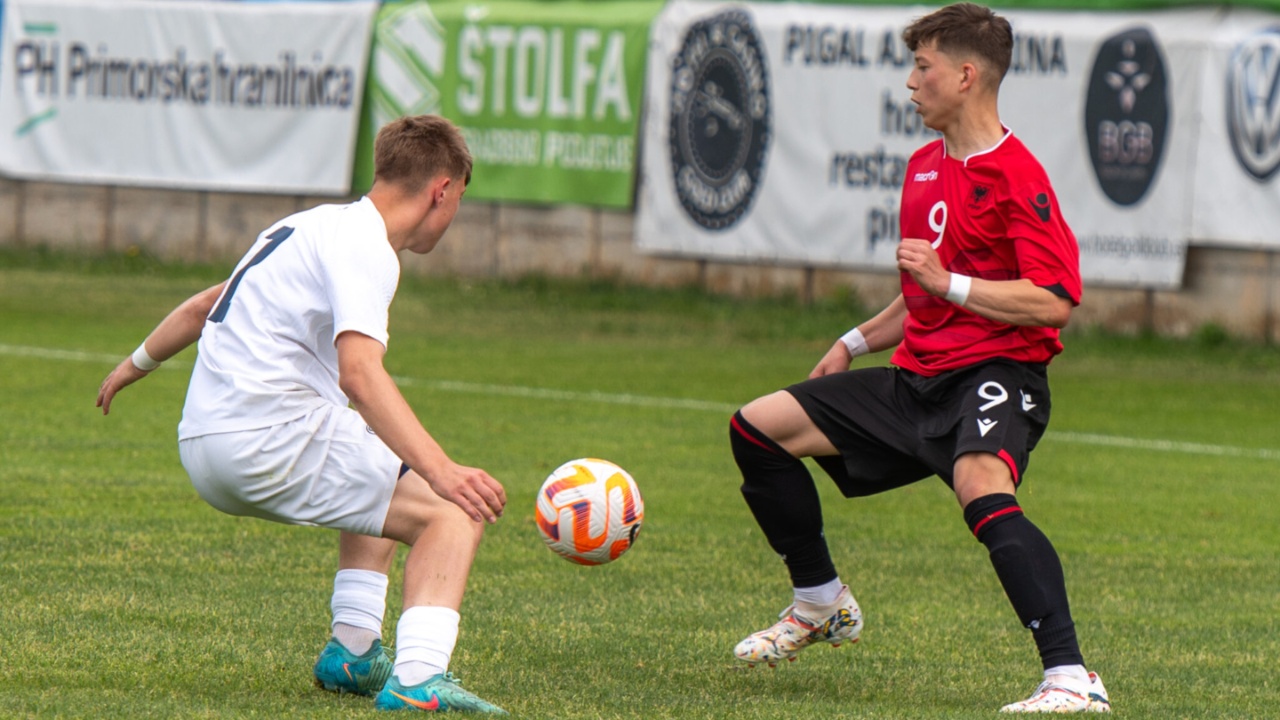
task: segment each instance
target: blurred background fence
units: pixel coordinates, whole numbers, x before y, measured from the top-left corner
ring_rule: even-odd
[[[182,2],[178,0],[2,0],[0,9],[0,245],[64,247],[87,253],[143,251],[179,261],[233,262],[265,226],[298,209],[359,196],[371,183],[371,143],[377,127],[398,115],[435,111],[461,125],[477,159],[474,181],[449,237],[431,256],[402,258],[408,272],[478,277],[583,276],[662,286],[696,285],[717,293],[818,298],[850,294],[872,307],[895,296],[896,201],[907,156],[933,136],[912,112],[905,84],[911,57],[899,40],[902,27],[931,8],[922,5],[624,0],[596,2]],[[1280,233],[1280,17],[1274,4],[1057,3],[1007,4],[1016,35],[1014,62],[1001,95],[1002,119],[1043,161],[1081,246],[1087,296],[1072,325],[1185,336],[1207,326],[1268,343],[1280,336]]]

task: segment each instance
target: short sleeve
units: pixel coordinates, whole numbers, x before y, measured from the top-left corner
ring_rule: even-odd
[[[1079,304],[1083,292],[1079,268],[1079,249],[1074,235],[1062,217],[1056,196],[1047,180],[1034,180],[1014,188],[1006,202],[1009,236],[1015,243],[1019,277],[1029,279],[1037,286],[1062,291],[1075,305]]]
[[[399,264],[394,251],[386,240],[385,234],[356,223],[340,223],[337,231],[327,237],[325,244],[318,249],[327,294],[333,314],[334,340],[344,332],[355,331],[375,339],[386,348],[389,338],[388,326],[389,310],[399,280]]]

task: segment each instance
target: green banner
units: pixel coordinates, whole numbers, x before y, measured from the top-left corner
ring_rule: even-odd
[[[372,143],[378,127],[402,115],[437,113],[461,126],[476,161],[468,198],[629,208],[632,204],[649,26],[664,4],[659,0],[607,2],[466,2],[443,1],[384,4],[377,18],[352,190],[360,194],[372,186]]]

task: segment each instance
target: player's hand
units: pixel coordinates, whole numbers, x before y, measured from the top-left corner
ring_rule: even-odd
[[[494,524],[502,514],[507,500],[504,488],[499,482],[482,469],[463,466],[450,462],[446,467],[426,478],[433,491],[440,496],[459,506],[475,522],[487,521]]]
[[[896,258],[899,270],[909,273],[924,290],[934,296],[945,296],[950,286],[950,272],[944,268],[936,251],[928,240],[913,238],[904,238],[898,246]]]
[[[108,414],[113,397],[123,388],[146,376],[148,372],[138,369],[134,364],[131,357],[126,357],[101,383],[97,397],[96,406],[101,408],[104,415]]]
[[[809,374],[810,379],[849,370],[852,359],[852,355],[843,341],[838,339]]]

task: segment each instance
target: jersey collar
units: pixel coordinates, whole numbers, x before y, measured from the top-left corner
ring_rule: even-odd
[[[966,168],[970,160],[992,153],[1002,146],[1005,141],[1012,136],[1012,130],[1002,123],[1001,125],[1004,130],[1004,134],[998,142],[989,148],[973,153],[965,157],[962,162]],[[948,157],[946,147],[945,136],[942,140],[942,150],[944,157]]]

